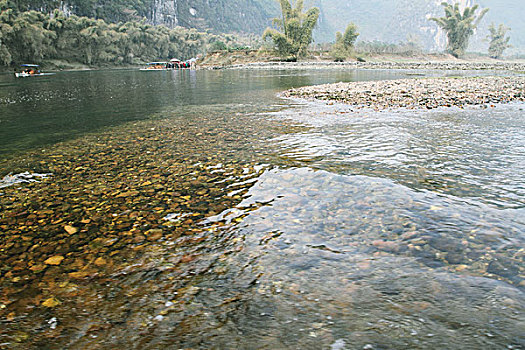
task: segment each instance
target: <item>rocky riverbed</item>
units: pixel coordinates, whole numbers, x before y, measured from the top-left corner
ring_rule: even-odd
[[[320,100],[335,101],[356,106],[372,108],[378,110],[400,107],[411,109],[446,107],[456,106],[479,105],[485,106],[498,103],[505,103],[518,101],[525,102],[525,76],[515,76],[513,77],[490,77],[409,79],[386,81],[357,82],[329,84],[288,90],[282,94],[286,97],[295,97]]]
[[[275,99],[275,92],[294,86],[353,79],[355,75],[336,72],[176,72],[170,77],[158,71],[160,79],[144,78],[141,73],[109,72],[103,76],[81,75],[87,85],[60,89],[55,79],[39,83],[47,87],[39,91],[34,83],[25,95],[34,99],[22,101],[23,81],[7,89],[19,99],[5,109],[34,129],[45,129],[64,102],[68,117],[57,121],[74,124],[72,116],[95,124],[97,118],[110,118],[131,109],[144,118],[98,128],[60,143],[13,152],[0,162],[0,349],[66,348],[71,349],[127,348],[249,348],[254,344],[273,349],[412,348],[519,348],[522,344],[525,277],[523,231],[524,116],[518,103],[491,109],[369,112],[366,118],[346,118],[347,107]],[[362,79],[389,79],[406,76],[406,72],[363,72]],[[47,123],[32,123],[33,114],[24,114],[28,106],[49,112],[38,115]],[[60,85],[73,81],[76,75],[57,76]],[[96,109],[93,113],[79,114],[82,108]],[[52,96],[67,95],[67,102]],[[80,99],[89,94],[91,102]],[[169,100],[180,99],[182,106]],[[98,110],[105,103],[111,108]]]

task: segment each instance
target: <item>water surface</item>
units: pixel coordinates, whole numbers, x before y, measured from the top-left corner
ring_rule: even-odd
[[[39,181],[2,188],[0,199],[0,314],[1,320],[0,343],[6,348],[157,348],[424,349],[445,347],[451,349],[517,349],[525,347],[524,291],[525,115],[522,104],[425,111],[354,111],[351,107],[281,99],[276,94],[286,88],[327,82],[404,78],[407,71],[157,72],[120,71],[65,73],[39,80],[15,81],[3,75],[0,97],[3,174],[13,171],[52,174]],[[451,75],[455,72],[417,72],[428,76]],[[46,263],[48,258],[62,256],[59,265]]]

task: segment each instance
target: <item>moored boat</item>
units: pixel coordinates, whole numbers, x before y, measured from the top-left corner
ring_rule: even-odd
[[[150,62],[146,64],[147,65],[139,70],[143,71],[159,71],[179,69],[196,69],[196,59],[194,58],[186,61],[182,61],[178,59],[174,58],[167,62],[163,61],[155,62]]]
[[[21,72],[15,72],[15,77],[19,78],[26,77],[32,77],[48,75],[52,75],[54,73],[44,73],[40,70],[40,66],[35,64],[22,64],[20,66],[22,70]]]
[[[197,59],[193,58],[189,60],[183,61],[174,58],[174,59],[171,60],[170,63],[174,68],[175,69],[196,69],[196,60]]]
[[[169,63],[167,62],[148,62],[145,67],[140,69],[142,71],[153,71],[166,70],[170,70],[173,68],[169,68]]]

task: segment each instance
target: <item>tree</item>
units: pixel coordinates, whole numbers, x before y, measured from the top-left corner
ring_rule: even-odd
[[[347,27],[342,37],[343,43],[344,48],[348,50],[354,49],[353,48],[359,34],[357,31],[357,27],[354,23],[350,23]]]
[[[12,25],[12,23],[16,15],[15,11],[9,7],[8,1],[2,0],[0,3],[0,64],[9,65],[12,61],[12,55],[10,50],[9,43],[12,42],[12,39],[14,31]]]
[[[16,63],[35,62],[43,63],[47,60],[53,59],[99,66],[111,64],[139,64],[147,61],[177,57],[183,59],[193,57],[205,51],[211,34],[197,32],[197,30],[178,27],[171,29],[164,26],[151,26],[144,21],[121,23],[117,24],[86,17],[68,16],[58,10],[46,14],[35,11],[20,12],[9,0],[0,0],[0,65],[8,65]]]
[[[44,28],[45,15],[36,11],[30,11],[26,12],[23,12],[13,20],[12,24],[13,34],[13,40],[11,41],[12,53],[14,61],[38,61],[42,59],[50,52],[52,40],[56,38],[55,33]]]
[[[312,34],[319,17],[320,10],[315,7],[310,9],[305,13],[303,13],[304,0],[297,0],[293,8],[290,0],[280,0],[280,4],[283,17],[274,19],[274,23],[281,31],[271,28],[267,28],[263,35],[263,41],[271,37],[280,55],[285,56],[291,56],[295,58],[305,55],[309,46],[313,39]]]
[[[486,37],[490,40],[488,52],[490,57],[496,59],[500,59],[504,51],[508,48],[512,47],[512,45],[508,44],[510,40],[510,37],[505,37],[507,32],[511,28],[508,28],[501,24],[497,28],[493,22],[489,27],[490,34]]]
[[[355,42],[359,34],[357,31],[357,27],[354,23],[350,23],[347,27],[344,33],[338,32],[336,34],[336,41],[331,50],[331,55],[335,61],[340,62],[344,61],[348,56],[350,56],[353,50]]]
[[[469,40],[477,26],[489,9],[483,9],[477,16],[475,13],[479,6],[475,5],[471,7],[466,7],[462,14],[459,7],[459,2],[453,5],[443,2],[442,5],[444,7],[445,17],[437,18],[431,18],[431,20],[437,23],[447,34],[448,42],[447,49],[449,53],[456,57],[461,57],[465,52],[468,46]]]

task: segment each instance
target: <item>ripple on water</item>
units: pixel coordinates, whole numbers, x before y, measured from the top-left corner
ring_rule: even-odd
[[[261,238],[264,232],[282,232],[281,238],[290,242],[286,247],[291,248],[297,245],[297,254],[320,247],[349,254],[385,252],[396,255],[409,256],[430,267],[457,266],[461,265],[460,269],[487,276],[487,266],[504,255],[509,259],[507,272],[494,273],[488,277],[501,278],[519,284],[523,279],[523,269],[520,265],[520,251],[524,242],[525,222],[519,210],[501,210],[452,196],[439,194],[429,191],[416,191],[387,179],[381,179],[358,175],[354,176],[338,175],[323,171],[313,171],[306,168],[283,171],[277,170],[266,172],[250,190],[245,201],[239,206],[252,207],[257,203],[270,203],[254,211],[244,220],[244,224],[258,231]]]
[[[445,342],[450,348],[479,347],[504,348],[523,344],[522,326],[525,297],[519,286],[523,286],[522,248],[524,243],[525,221],[513,210],[500,210],[452,196],[414,190],[389,180],[357,175],[350,176],[300,168],[287,170],[273,169],[263,174],[235,210],[235,215],[244,219],[232,232],[243,245],[242,253],[224,259],[222,285],[208,280],[202,283],[198,301],[204,303],[217,295],[237,292],[243,295],[235,304],[217,308],[214,315],[205,316],[207,325],[226,319],[228,323],[216,329],[216,346],[245,346],[254,340],[273,347],[323,348],[345,343],[361,348],[368,344],[374,348],[421,348],[438,347]],[[233,210],[229,210],[206,222],[225,221]],[[204,332],[191,341],[208,341]],[[231,339],[231,331],[242,333],[243,338]],[[246,283],[247,275],[256,276],[256,283]]]
[[[522,175],[525,171],[525,115],[522,104],[501,105],[496,108],[474,108],[466,109],[452,108],[429,111],[394,110],[377,112],[366,110],[356,111],[354,107],[339,105],[328,105],[316,103],[307,103],[273,114],[277,118],[292,119],[311,127],[302,132],[282,135],[273,141],[283,149],[283,156],[287,159],[296,160],[299,166],[305,165],[344,174],[360,174],[392,179],[413,188],[425,189],[475,200],[501,208],[517,208],[525,206],[525,185]]]
[[[52,175],[47,173],[45,174],[36,173],[22,172],[24,173],[14,174],[10,173],[10,174],[4,176],[0,181],[0,188],[11,186],[20,183],[38,182],[40,179],[44,179]]]
[[[54,161],[68,190],[59,196],[61,186],[40,186],[47,191],[20,192],[6,224],[23,228],[24,235],[8,235],[10,259],[2,276],[10,290],[0,300],[2,310],[22,310],[21,314],[4,312],[9,339],[31,342],[35,336],[43,347],[50,339],[71,348],[111,347],[252,348],[254,343],[267,348],[442,348],[518,348],[523,345],[524,277],[523,253],[525,225],[523,213],[523,114],[517,105],[488,110],[442,110],[425,113],[399,111],[351,113],[340,106],[299,105],[273,116],[291,120],[280,134],[262,150],[246,146],[243,141],[266,140],[268,126],[254,118],[247,121],[225,117],[245,113],[225,104],[216,110],[191,108],[178,120],[127,129],[125,138],[98,139],[83,156]],[[44,204],[56,218],[50,231],[43,225],[44,239],[32,243],[33,230],[21,225],[34,220],[36,226],[48,219],[44,215],[25,220],[25,207],[40,211]],[[94,221],[82,220],[79,233],[66,226],[70,220],[84,219],[76,213],[78,205],[91,208]],[[68,175],[81,164],[75,181],[90,180],[80,196]],[[58,253],[68,258],[59,266],[44,266],[38,262]],[[123,176],[105,184],[100,181],[116,172]],[[273,164],[258,167],[245,159]]]

